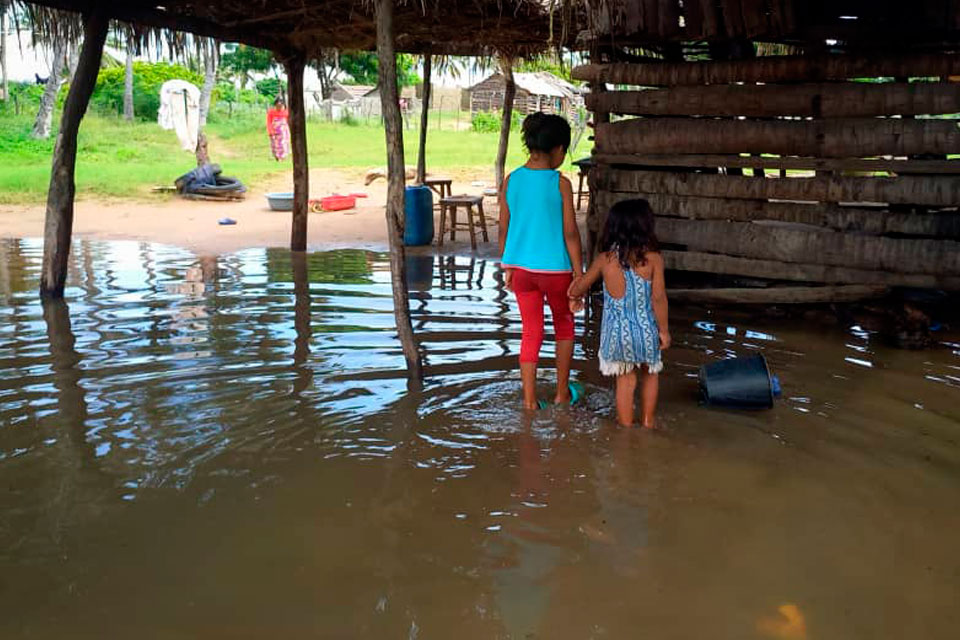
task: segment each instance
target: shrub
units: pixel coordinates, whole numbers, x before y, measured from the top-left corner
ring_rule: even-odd
[[[34,83],[18,82],[9,82],[10,99],[5,101],[0,102],[0,112],[7,114],[13,114],[16,108],[19,108],[20,113],[31,112],[35,114],[45,88],[43,85],[38,85]]]
[[[471,123],[472,130],[479,133],[499,132],[501,116],[496,112],[486,112],[480,111],[473,115]]]
[[[156,120],[159,108],[159,91],[163,83],[172,79],[180,79],[191,83],[200,88],[203,83],[203,76],[180,65],[161,62],[155,63],[135,62],[133,67],[134,75],[133,95],[134,99],[134,111],[137,118],[144,120]],[[114,113],[122,113],[125,71],[123,66],[100,70],[92,101],[100,109]]]
[[[473,131],[482,133],[499,132],[501,125],[502,115],[502,111],[482,112],[476,112],[471,121]],[[525,115],[514,109],[511,115],[511,129],[515,131],[520,130]]]
[[[271,101],[275,100],[283,89],[281,81],[277,78],[270,78],[268,77],[256,82],[256,92],[260,95],[267,97]]]
[[[339,120],[340,123],[349,126],[354,127],[360,125],[360,121],[355,117],[351,111],[345,110]]]

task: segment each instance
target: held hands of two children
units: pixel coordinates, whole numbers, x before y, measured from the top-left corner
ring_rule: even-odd
[[[578,313],[584,309],[584,296],[579,293],[579,284],[584,275],[580,274],[581,275],[575,275],[569,287],[567,292],[569,300],[569,308],[572,313]]]

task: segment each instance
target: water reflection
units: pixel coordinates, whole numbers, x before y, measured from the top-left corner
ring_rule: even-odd
[[[0,241],[0,509],[0,633],[3,637],[128,636],[277,637],[475,637],[479,638],[766,637],[778,629],[803,627],[813,637],[950,637],[955,628],[955,535],[960,469],[957,338],[945,335],[943,348],[922,352],[891,351],[862,329],[811,332],[804,323],[693,308],[672,309],[676,347],[668,354],[662,394],[664,431],[651,434],[614,427],[612,391],[595,370],[597,319],[578,319],[577,369],[589,392],[585,406],[527,414],[517,411],[519,316],[495,264],[469,257],[409,255],[412,319],[425,356],[427,383],[422,391],[408,391],[393,321],[388,263],[382,255],[361,251],[304,254],[260,249],[201,259],[178,249],[142,243],[75,243],[65,302],[41,303],[36,295],[41,249],[37,241]],[[774,411],[745,414],[697,407],[694,376],[701,362],[760,350],[780,375],[785,397]],[[905,607],[875,617],[879,606],[906,599]],[[549,382],[549,343],[542,377]]]

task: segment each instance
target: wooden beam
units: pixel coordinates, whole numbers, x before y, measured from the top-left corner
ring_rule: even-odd
[[[794,287],[693,289],[672,289],[668,294],[671,301],[693,303],[750,304],[804,304],[838,302],[852,302],[883,297],[887,292],[887,287],[871,285],[844,285],[842,286]]]
[[[696,62],[671,62],[636,64],[617,63],[611,64],[591,64],[575,67],[571,72],[575,79],[590,82],[648,86],[692,85],[766,82],[831,81],[865,77],[919,77],[960,75],[960,54],[890,54],[881,55],[765,56],[747,60]]]
[[[75,176],[78,131],[96,83],[109,23],[109,19],[102,5],[97,3],[90,13],[84,15],[84,39],[79,61],[64,106],[55,147],[45,215],[44,248],[40,285],[40,295],[46,298],[62,298],[64,293],[74,216]]]
[[[933,239],[900,239],[823,231],[811,231],[766,224],[707,220],[690,220],[656,217],[656,232],[662,243],[685,246],[689,250],[801,264],[818,264],[861,269],[955,277],[960,276],[960,243]]]
[[[775,221],[824,227],[832,230],[876,235],[897,234],[954,239],[960,238],[960,213],[952,212],[917,213],[892,211],[879,207],[871,208],[839,205],[831,203],[771,202],[763,200],[733,199],[667,195],[656,193],[635,193],[609,192],[601,190],[594,194],[594,200],[605,213],[618,201],[644,197],[658,215],[691,219],[746,221]]]
[[[728,154],[753,153],[840,158],[886,155],[901,156],[919,154],[960,154],[960,129],[955,121],[881,118],[824,120],[728,120],[708,118],[636,118],[596,126],[596,151],[603,153],[686,154]]]
[[[744,258],[711,253],[666,250],[662,252],[667,268],[672,270],[733,275],[779,280],[841,284],[864,284],[939,289],[955,291],[960,290],[960,277],[945,277],[926,274],[903,273],[849,268],[825,265],[785,262]]]
[[[500,134],[495,169],[495,178],[498,191],[506,175],[505,171],[506,159],[512,122],[512,116],[516,91],[516,85],[513,73],[513,60],[508,57],[502,57],[500,63],[505,82],[504,103],[502,113]]]
[[[402,124],[397,83],[394,23],[394,0],[376,0],[377,50],[379,64],[381,105],[384,119],[388,164],[388,188],[386,208],[386,217],[391,267],[391,277],[395,320],[410,378],[414,381],[422,380],[422,360],[410,319],[404,242],[405,208],[405,168]]]
[[[875,172],[901,174],[960,174],[960,160],[916,160],[898,159],[828,158],[785,156],[768,157],[731,154],[684,154],[594,153],[593,162],[611,165],[625,165],[642,167],[743,168],[854,172]]]
[[[291,251],[305,251],[307,243],[309,186],[309,174],[306,133],[306,115],[304,101],[304,74],[306,59],[301,53],[287,59],[285,66],[288,82],[288,93],[293,169],[294,194],[291,235]]]
[[[426,178],[426,146],[428,130],[428,124],[431,94],[432,70],[432,55],[428,53],[424,56],[423,63],[423,72],[424,76],[423,81],[421,122],[417,168],[417,179],[418,183],[423,184]]]
[[[960,201],[960,177],[948,176],[901,176],[896,178],[858,177],[763,178],[652,171],[638,171],[610,169],[598,164],[591,172],[592,187],[610,191],[634,193],[659,193],[669,195],[727,198],[793,200],[818,202],[867,202],[940,206],[956,206]]]
[[[830,83],[787,85],[728,85],[678,86],[659,90],[621,91],[585,95],[587,109],[622,114],[655,116],[659,115],[775,117],[788,116],[821,118],[866,117],[890,115],[960,114],[960,83],[915,82],[911,83]]]

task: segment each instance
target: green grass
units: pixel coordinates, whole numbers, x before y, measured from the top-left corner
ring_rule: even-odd
[[[84,198],[149,198],[152,185],[168,184],[195,166],[192,153],[182,151],[173,132],[163,130],[153,122],[126,123],[116,118],[90,114],[85,118],[80,131],[76,175],[78,197]],[[55,135],[43,142],[28,138],[33,116],[0,115],[0,204],[41,203],[46,197]],[[254,189],[270,176],[287,173],[292,169],[289,159],[280,165],[271,156],[261,114],[245,114],[227,118],[221,115],[211,120],[206,129],[210,142],[211,158],[222,165],[226,174],[236,176]],[[383,128],[371,124],[351,125],[310,121],[307,126],[310,168],[367,168],[385,166],[386,162]],[[430,129],[428,140],[428,169],[433,172],[480,168],[492,172],[499,134]],[[404,132],[407,165],[415,165],[419,133],[412,127]],[[520,164],[526,159],[517,133],[511,136],[508,168]]]

